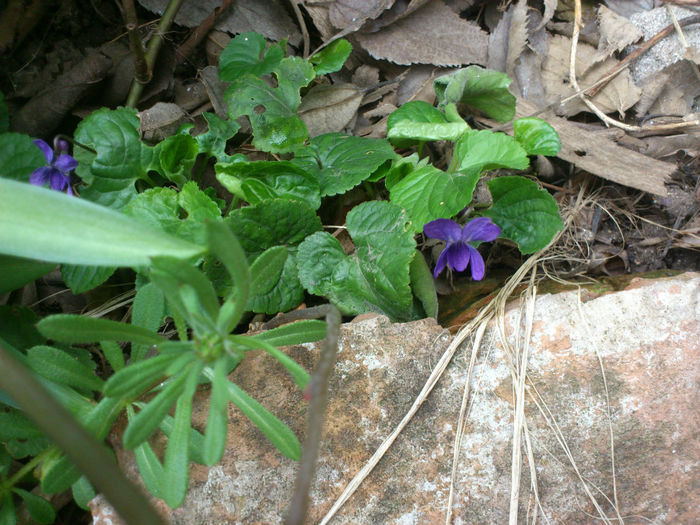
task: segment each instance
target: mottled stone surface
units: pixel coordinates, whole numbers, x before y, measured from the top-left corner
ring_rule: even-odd
[[[618,510],[626,523],[700,523],[699,483],[700,425],[697,415],[700,387],[700,274],[687,274],[676,278],[634,281],[626,290],[599,296],[569,292],[537,297],[528,361],[529,393],[537,391],[550,412],[548,424],[529,395],[525,408],[541,506],[538,518],[542,522],[574,524],[596,523],[597,512],[555,436],[554,420],[589,490],[609,519],[614,520],[610,433],[613,429]],[[331,386],[328,422],[314,490],[310,523],[317,523],[353,476],[405,414],[452,338],[432,320],[397,325],[378,315],[342,326],[339,356]],[[332,522],[417,524],[444,522],[452,463],[452,450],[470,349],[466,344],[456,355],[435,390],[381,462]],[[463,524],[507,524],[511,485],[513,398],[510,368],[496,330],[492,326],[486,333],[472,381],[473,398],[457,468],[453,522]],[[184,506],[167,515],[173,524],[279,523],[290,498],[296,466],[279,454],[235,408],[230,407],[229,437],[224,461],[214,468],[192,466],[190,490]],[[306,412],[301,394],[272,357],[257,354],[244,362],[231,377],[301,436]],[[535,509],[528,464],[524,458],[520,488],[520,522],[530,522]],[[505,322],[509,345],[522,345],[523,312],[513,303]],[[288,349],[291,355],[310,370],[317,358],[313,345]],[[207,408],[207,392],[199,394],[195,419],[203,429]],[[133,475],[134,468],[129,452],[117,451],[121,464]],[[600,361],[604,367],[609,399],[610,421]]]

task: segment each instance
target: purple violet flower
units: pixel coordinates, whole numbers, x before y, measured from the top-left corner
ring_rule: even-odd
[[[472,220],[462,227],[454,221],[449,219],[437,219],[426,224],[423,231],[426,236],[446,241],[446,246],[439,257],[434,270],[434,277],[438,276],[444,269],[446,265],[452,270],[460,272],[465,270],[470,263],[473,280],[482,280],[485,273],[485,264],[483,259],[476,248],[468,243],[475,242],[486,242],[495,240],[501,233],[500,228],[487,217],[480,217]]]
[[[30,177],[30,182],[32,185],[43,186],[48,183],[51,189],[57,191],[63,191],[65,188],[67,195],[73,195],[70,183],[70,173],[77,167],[78,163],[68,152],[69,147],[66,140],[54,139],[54,150],[44,141],[40,139],[34,139],[33,141],[45,156],[48,165],[40,167],[33,171]]]

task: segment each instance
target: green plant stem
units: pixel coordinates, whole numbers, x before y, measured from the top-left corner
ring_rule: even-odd
[[[124,476],[112,459],[104,446],[88,433],[62,405],[56,401],[21,363],[0,344],[0,387],[12,397],[35,423],[39,429],[47,435],[107,498],[124,521],[131,525],[166,525],[164,520],[152,507],[143,493]]]
[[[21,480],[26,475],[34,469],[44,458],[55,450],[55,448],[51,447],[42,452],[38,455],[34,457],[24,465],[12,476],[5,481],[2,485],[7,488],[11,488]]]
[[[182,0],[171,0],[162,17],[157,31],[149,41],[146,52],[146,62],[150,71],[153,71],[155,62],[163,42],[163,35],[167,33],[174,19],[182,4]],[[132,83],[130,91],[127,98],[126,107],[136,107],[144,87],[144,83],[139,82],[135,79]]]

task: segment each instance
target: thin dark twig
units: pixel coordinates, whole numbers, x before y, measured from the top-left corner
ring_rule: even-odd
[[[303,58],[306,59],[309,57],[310,45],[310,39],[308,31],[303,16],[299,7],[299,0],[290,0],[293,9],[296,16],[302,33],[303,39]]]
[[[152,71],[147,62],[143,45],[138,30],[138,20],[135,7],[133,0],[122,0],[123,15],[125,22],[125,27],[128,33],[130,48],[134,57],[134,65],[135,69],[134,78],[137,82],[144,84],[150,82],[152,75]]]
[[[0,345],[0,388],[8,393],[34,422],[40,430],[46,434],[87,477],[99,491],[103,493],[123,520],[130,525],[166,525],[165,521],[153,508],[144,494],[131,482],[121,472],[103,445],[97,442],[95,438],[76,422],[74,417],[47,391],[9,350]]]
[[[184,43],[177,48],[176,53],[176,62],[178,65],[184,62],[191,55],[195,48],[202,40],[213,28],[217,21],[233,4],[234,0],[223,0],[222,5],[218,7],[204,20],[193,31]]]
[[[285,525],[302,525],[305,521],[308,509],[310,488],[315,474],[316,464],[327,403],[329,378],[335,362],[341,317],[340,313],[334,305],[329,304],[317,307],[315,318],[325,314],[327,327],[326,336],[322,344],[319,362],[308,386],[311,398],[309,403],[308,412],[307,433],[303,446],[302,456],[297,475],[294,494],[288,510],[288,514],[285,520]]]

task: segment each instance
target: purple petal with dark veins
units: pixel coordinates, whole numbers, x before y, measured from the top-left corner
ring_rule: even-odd
[[[482,241],[486,242],[495,240],[500,235],[501,231],[499,227],[492,222],[490,218],[486,217],[478,217],[468,222],[463,229],[461,236],[461,240],[465,242],[474,241]]]
[[[470,259],[470,253],[469,246],[460,242],[458,243],[451,244],[446,248],[447,256],[447,263],[449,267],[458,272],[464,271],[468,266]]]
[[[33,185],[42,186],[49,182],[51,176],[55,168],[48,166],[44,166],[34,170],[30,176],[30,183]]]
[[[40,139],[33,139],[34,144],[41,150],[45,157],[48,164],[52,163],[54,156],[53,149],[44,141]]]
[[[477,249],[471,246],[467,245],[470,254],[470,258],[471,270],[472,278],[476,281],[482,280],[485,274],[485,264],[483,259]]]
[[[62,172],[66,174],[74,169],[78,166],[78,162],[70,155],[66,154],[61,154],[54,163],[54,166]]]

